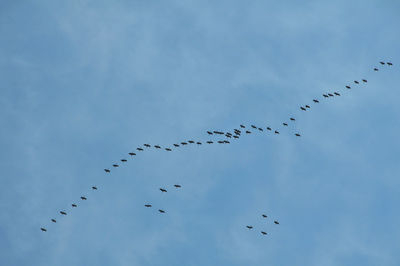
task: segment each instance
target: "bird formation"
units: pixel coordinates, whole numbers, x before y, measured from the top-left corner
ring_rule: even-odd
[[[273,128],[269,125],[264,128],[254,125],[247,126],[241,123],[238,128],[233,129],[231,134],[230,130],[226,132],[215,130],[211,130],[207,131],[208,136],[212,136],[217,135],[226,139],[200,141],[190,140],[180,142],[161,147],[163,146],[157,144],[152,146],[157,150],[164,150],[169,152],[187,145],[194,145],[199,146],[204,143],[211,145],[216,143],[221,144],[228,144],[232,143],[228,139],[239,140],[242,136],[242,131],[246,134],[252,134],[253,130],[261,133],[266,132],[273,132],[275,136],[280,134],[280,128]],[[344,94],[337,91],[333,91],[322,94],[323,98],[329,98],[338,97]],[[137,147],[135,151],[143,152],[152,148],[151,144],[146,143],[141,147]],[[297,120],[292,116],[286,121],[282,122],[282,127],[289,128],[289,122],[293,123]],[[362,79],[353,81],[356,87],[362,84],[367,84],[368,80],[364,78]],[[305,112],[311,108],[311,104],[305,104],[298,107],[301,111]],[[392,62],[388,62],[380,61],[379,64],[382,65],[393,66]],[[138,155],[137,153],[132,151],[127,154],[132,158]],[[65,210],[58,211],[61,216],[67,216],[67,211]],[[321,100],[317,98],[312,99],[313,104],[319,104]],[[346,91],[352,89],[351,84],[344,85]],[[105,168],[104,172],[109,175],[112,172],[110,168]],[[151,203],[147,203],[143,206],[149,209],[153,207]],[[87,196],[80,196],[80,201],[87,201]],[[118,160],[122,163],[126,163],[129,161],[125,158]],[[120,165],[113,162],[112,167],[117,169]],[[158,188],[162,193],[166,193],[168,191],[164,188]],[[298,132],[294,132],[294,137],[299,137],[302,135]],[[163,214],[167,211],[163,209],[158,209],[158,212]],[[97,186],[91,186],[92,191],[96,191],[98,190]],[[72,208],[77,208],[79,204],[71,203]],[[43,227],[40,227],[40,231],[47,232],[47,228]],[[49,220],[53,223],[58,223],[54,217]],[[181,188],[181,185],[175,183],[174,188]],[[377,66],[372,69],[376,72],[380,70]],[[250,230],[254,227],[248,224],[246,227]],[[262,235],[267,235],[267,232],[261,231]],[[275,220],[274,224],[278,225],[280,223]],[[264,213],[261,217],[268,218]]]
[[[250,230],[252,230],[254,228],[253,225],[246,225],[246,228]],[[260,216],[264,219],[266,219],[269,217],[265,214],[263,214]],[[263,235],[267,235],[268,233],[266,231],[262,231],[261,229],[260,233]],[[273,221],[275,225],[279,225],[279,222],[276,220]]]

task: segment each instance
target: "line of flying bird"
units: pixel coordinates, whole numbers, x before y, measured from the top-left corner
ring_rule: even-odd
[[[225,139],[214,141],[213,140],[201,141],[189,140],[176,143],[166,147],[162,147],[158,144],[153,146],[155,149],[160,150],[164,149],[165,151],[170,152],[177,148],[192,144],[199,146],[204,143],[208,144],[212,144],[216,143],[221,144],[230,144],[230,139],[236,140],[240,138],[243,132],[246,134],[250,134],[254,131],[263,132],[272,132],[276,135],[280,134],[279,129],[272,129],[270,125],[264,128],[254,125],[247,127],[241,123],[238,128],[233,129],[233,133],[214,130],[207,131],[208,136],[209,135],[225,136]],[[150,149],[153,145],[146,143],[141,147],[137,147],[136,150],[128,153],[129,156],[133,157],[137,155],[137,153],[142,152],[146,149]],[[323,98],[328,98],[341,96],[341,92],[336,91],[322,94]],[[368,81],[364,78],[359,81],[355,79],[353,82],[355,85],[366,84]],[[306,111],[312,107],[308,104],[300,106],[300,111]],[[392,62],[388,62],[380,61],[379,64],[382,65],[393,66]],[[60,215],[64,216],[68,215],[66,210],[59,211]],[[320,99],[314,98],[312,103],[316,104],[320,103]],[[80,196],[80,201],[87,201],[87,196]],[[123,164],[128,161],[125,157],[119,160]],[[111,168],[104,168],[105,173],[111,173]],[[293,122],[297,120],[293,117],[289,117],[288,121]],[[74,208],[78,207],[77,203],[72,203],[70,207]],[[294,132],[294,136],[299,137],[302,135],[298,132]],[[114,163],[111,167],[117,168],[121,165]],[[90,188],[94,191],[99,190],[95,185]],[[379,67],[374,67],[372,71],[379,72]],[[352,85],[345,85],[346,90],[350,90]],[[288,127],[288,122],[283,122],[281,126]],[[144,205],[147,209],[153,206],[148,203]],[[58,221],[54,218],[50,219],[53,224]],[[159,209],[159,213],[165,213],[165,209]],[[41,227],[41,231],[47,232],[47,228]],[[181,188],[181,185],[175,184],[175,188]],[[167,190],[160,188],[160,192],[167,192]],[[262,231],[263,236],[267,234],[266,232]],[[247,226],[248,229],[252,229],[252,226]],[[273,223],[279,224],[278,220]]]

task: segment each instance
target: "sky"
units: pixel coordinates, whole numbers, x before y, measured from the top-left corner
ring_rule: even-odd
[[[0,165],[2,170],[0,192],[0,265],[317,265],[399,265],[400,216],[398,206],[400,202],[399,126],[400,38],[400,2],[387,0],[330,1],[68,1],[0,1]],[[228,144],[204,145],[205,141],[222,139],[206,134],[207,130],[231,131],[241,125],[262,127],[265,131],[246,134]],[[202,141],[203,145],[189,145],[168,151],[149,148],[132,158],[127,154],[146,143],[173,148],[171,144],[189,140]],[[325,99],[322,93],[340,91],[341,96]],[[280,131],[279,136],[266,131],[267,125]],[[394,62],[392,67],[378,65],[381,60]],[[351,81],[366,78],[369,83],[357,85]],[[312,107],[305,112],[298,108],[307,103]],[[166,214],[157,213],[158,208],[166,209]],[[159,187],[167,188],[167,193],[160,193]],[[59,210],[65,210],[69,215],[61,216]],[[103,168],[114,168],[109,175]],[[320,104],[314,104],[311,99],[320,99]],[[80,201],[79,196],[86,196],[88,201]],[[352,90],[344,89],[350,83]],[[259,231],[269,232],[265,237]]]

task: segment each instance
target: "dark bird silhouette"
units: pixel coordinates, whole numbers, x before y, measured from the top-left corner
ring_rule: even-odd
[[[263,129],[262,128],[258,128],[259,131],[263,131]]]
[[[302,136],[298,133],[296,133],[294,134],[298,137]]]
[[[267,233],[263,231],[260,232],[264,235],[267,235]]]
[[[136,154],[137,153],[130,152],[129,155],[131,156],[135,156]]]
[[[110,173],[110,170],[109,169],[105,169],[103,170],[107,173]]]
[[[380,61],[381,66],[382,65],[385,65],[385,62]]]
[[[72,204],[72,207],[77,207],[77,205],[76,204]]]
[[[301,110],[306,111],[306,108],[302,107],[300,107]]]
[[[144,146],[149,148],[150,147],[152,146],[149,144],[144,144]]]
[[[336,94],[334,95],[341,96],[340,93],[336,92],[333,93]]]
[[[177,188],[181,188],[181,185],[177,184],[173,185]]]
[[[198,142],[195,144],[202,145],[202,143],[200,142]]]
[[[291,117],[290,120],[292,121],[296,121],[294,120],[296,119]]]
[[[258,128],[254,125],[251,125],[252,128],[256,129]]]
[[[224,133],[225,132],[218,131],[214,131],[215,134],[223,135]]]
[[[351,87],[347,85],[345,86],[347,89],[351,89]]]
[[[171,151],[171,149],[169,148],[165,148],[166,151]]]
[[[67,213],[63,211],[60,211],[60,214],[65,215],[67,215]]]
[[[179,147],[179,144],[172,144],[176,147]]]
[[[125,159],[121,159],[121,162],[127,162],[127,160]]]
[[[93,191],[94,190],[97,190],[97,187],[96,186],[92,186]]]
[[[362,79],[363,82],[366,83],[367,83],[367,80],[366,79]]]
[[[152,207],[152,205],[150,204],[145,204],[144,206],[148,208]]]
[[[52,222],[55,223],[56,223],[56,220],[55,219],[51,219]]]
[[[223,144],[225,142],[223,141],[218,141],[218,143]]]
[[[183,142],[181,142],[181,145],[187,145],[189,143]]]
[[[319,101],[315,99],[312,100],[316,103],[319,103]]]
[[[271,128],[270,127],[266,127],[268,128],[266,129],[271,131]]]
[[[287,123],[283,123],[284,126],[288,126],[288,124]]]
[[[279,225],[279,222],[275,220],[274,223],[278,225]]]
[[[39,228],[42,230],[40,231],[47,232],[47,229],[43,228]]]
[[[161,213],[165,213],[165,211],[161,209],[157,210]]]
[[[233,136],[229,135],[226,135],[227,138],[231,138]]]
[[[355,84],[359,84],[359,83],[356,79],[354,82]]]
[[[212,141],[207,141],[208,144],[212,144],[214,142]]]
[[[235,136],[232,137],[238,139],[239,137],[235,135]]]
[[[309,105],[305,105],[306,108],[310,108],[310,106]]]
[[[245,128],[245,126],[244,125],[240,125],[241,128]]]
[[[394,65],[390,62],[388,62],[386,63],[390,66]]]
[[[79,197],[83,200],[87,200],[87,198],[83,196]]]
[[[187,141],[192,144],[195,142],[192,140]]]
[[[155,148],[160,149],[162,148],[158,145],[154,145]]]
[[[328,93],[328,96],[333,97],[334,95],[330,93]]]
[[[111,166],[115,167],[119,167],[119,165],[118,164],[114,164]]]
[[[224,143],[229,144],[230,144],[230,142],[226,140],[224,140]]]
[[[206,132],[210,135],[213,135],[213,133],[209,131]]]
[[[162,192],[167,192],[167,190],[162,188],[160,188],[158,189]]]
[[[378,68],[374,68],[374,71],[379,71],[379,69]]]
[[[278,134],[279,134],[279,131],[274,130],[276,131],[273,133]]]
[[[251,134],[251,131],[246,131],[247,134]]]
[[[139,148],[141,147],[137,148],[138,151],[143,151],[143,148]]]
[[[327,94],[323,94],[323,97],[328,98],[329,96]]]
[[[249,229],[253,229],[253,226],[245,226]]]
[[[262,215],[263,218],[267,218],[267,215],[263,214]]]

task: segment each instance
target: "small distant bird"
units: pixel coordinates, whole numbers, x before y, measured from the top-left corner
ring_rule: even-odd
[[[187,145],[189,143],[184,142],[181,142],[182,145]]]
[[[284,126],[288,126],[288,124],[287,123],[283,123]]]
[[[137,153],[130,152],[129,155],[131,156],[135,156],[136,154]]]
[[[390,62],[388,62],[386,63],[390,66],[394,65]]]
[[[374,71],[379,71],[379,69],[378,68],[374,68]]]
[[[149,144],[144,144],[144,146],[149,148],[150,147],[152,146]]]
[[[359,83],[356,79],[354,82],[355,84],[359,84]]]
[[[223,141],[218,141],[218,143],[223,144],[225,142]]]
[[[269,127],[267,127],[267,130],[271,131],[271,128]]]
[[[245,226],[249,229],[253,229],[253,226],[247,226],[249,225]]]
[[[212,144],[214,142],[212,141],[207,141],[208,144]]]
[[[258,128],[254,125],[251,125],[252,128],[256,129]]]
[[[171,149],[169,148],[165,148],[166,151],[171,151]]]
[[[60,214],[65,215],[67,215],[67,213],[63,211],[60,211]]]
[[[79,197],[83,200],[87,200],[87,198],[83,196]]]
[[[324,94],[322,95],[326,98],[330,97],[326,94]]]
[[[273,133],[278,134],[279,134],[279,131],[274,130],[276,131]]]
[[[161,213],[165,213],[165,211],[161,209],[157,210]]]
[[[345,86],[347,89],[351,89],[351,87],[347,85]]]
[[[319,103],[319,101],[315,99],[312,100],[316,103]]]
[[[209,131],[206,132],[210,135],[213,135],[213,133]]]
[[[305,105],[306,108],[310,108],[310,106],[309,105]]]
[[[302,136],[298,133],[296,133],[294,134],[298,137]]]
[[[72,207],[77,207],[77,205],[76,204],[72,204]]]
[[[296,119],[291,117],[290,120],[292,121],[296,121],[294,120]]]
[[[119,165],[118,164],[114,164],[111,166],[115,167],[119,167]]]
[[[340,93],[336,92],[333,93],[336,94],[334,95],[341,96]]]
[[[262,215],[263,218],[267,218],[267,215],[263,214]]]
[[[179,144],[172,144],[176,147],[179,147]]]
[[[158,189],[162,192],[167,192],[167,190],[162,188],[160,188]]]
[[[40,228],[41,230],[42,231],[46,232],[48,230],[44,228]]]
[[[247,134],[251,134],[251,131],[246,131]]]
[[[139,148],[141,147],[137,148],[138,151],[143,151],[143,148]]]
[[[51,219],[52,222],[55,223],[56,223],[56,220],[55,219]]]
[[[97,190],[97,187],[96,186],[92,186],[93,191],[94,190]]]
[[[230,144],[230,142],[226,140],[224,140],[224,143],[229,144]]]
[[[121,159],[122,162],[127,162],[127,160],[125,159]]]
[[[239,138],[239,137],[235,135],[236,136],[232,136],[237,139]]]
[[[385,65],[385,63],[381,61],[380,62],[381,65]]]
[[[334,95],[330,93],[328,93],[328,96],[333,97]]]
[[[103,170],[107,173],[110,173],[110,170],[109,169],[105,169]]]
[[[231,138],[233,136],[231,135],[226,134],[225,136],[228,138]]]
[[[274,223],[278,225],[279,225],[279,222],[275,220]]]
[[[145,204],[144,206],[148,208],[152,207],[152,205],[150,204]]]
[[[241,128],[245,128],[245,126],[244,125],[240,125]]]
[[[267,235],[267,233],[263,231],[260,232],[264,235]]]
[[[202,143],[200,142],[198,142],[195,144],[202,145]]]
[[[263,131],[263,129],[262,128],[258,128],[259,131]]]
[[[177,188],[181,188],[181,185],[177,184],[173,185]]]
[[[302,107],[300,107],[301,110],[306,111],[306,108]]]
[[[192,140],[187,141],[192,144],[195,142]]]
[[[362,79],[363,82],[366,83],[367,83],[367,80],[366,79]]]
[[[155,148],[160,149],[162,148],[158,145],[154,145]]]

